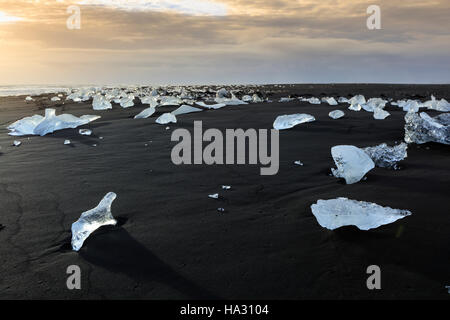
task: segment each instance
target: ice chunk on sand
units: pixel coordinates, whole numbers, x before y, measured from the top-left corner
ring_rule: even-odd
[[[177,123],[177,121],[176,116],[170,113],[163,113],[156,121],[156,123],[164,125],[164,124],[173,123]]]
[[[299,159],[298,161],[294,161],[294,164],[300,166],[304,166],[303,161],[302,163]]]
[[[278,116],[274,122],[273,125],[274,129],[279,130],[289,129],[299,124],[316,121],[315,120],[314,116],[307,114],[292,114],[290,115],[286,115]]]
[[[218,199],[219,198],[219,194],[217,193],[215,194],[210,195],[207,197],[214,199]]]
[[[339,110],[335,110],[329,113],[329,117],[334,118],[332,119],[337,119],[341,118],[345,116],[345,113],[343,111]]]
[[[69,140],[65,140],[64,143],[64,145],[70,145],[71,143],[71,141]]]
[[[227,98],[225,97],[221,98],[217,97],[215,98],[215,102],[219,104],[232,105],[238,105],[249,104],[239,99],[233,94],[231,94],[231,98]]]
[[[225,107],[226,105],[227,104],[223,103],[209,105],[203,102],[194,102],[198,105],[205,108],[210,109],[219,109]]]
[[[228,91],[224,88],[222,88],[216,92],[216,98],[227,98],[229,95]]]
[[[140,112],[139,114],[134,117],[134,119],[144,119],[149,117],[153,115],[156,111],[157,110],[153,107],[149,107]]]
[[[92,105],[94,110],[105,110],[112,109],[112,106],[109,100],[104,97],[103,95],[99,94],[98,94],[94,96]]]
[[[13,146],[17,147],[21,145],[22,144],[21,141],[15,140],[13,142]]]
[[[361,105],[356,103],[357,104],[351,104],[349,108],[347,109],[354,111],[361,111],[362,107]]]
[[[361,105],[366,103],[366,100],[364,96],[362,95],[357,95],[348,100],[348,103],[352,105]]]
[[[397,162],[404,160],[407,156],[407,152],[408,146],[406,143],[402,143],[396,146],[390,147],[385,143],[372,147],[368,147],[363,149],[375,163],[377,167],[390,168],[397,169]]]
[[[338,169],[332,169],[333,175],[338,178],[344,178],[347,184],[353,184],[359,182],[364,176],[364,175],[375,167],[375,165],[371,158],[361,149],[354,146],[348,145],[343,145],[339,146],[334,146],[331,150],[331,154]]]
[[[227,185],[222,185],[222,189],[225,190],[230,190],[231,188],[231,186]]]
[[[383,120],[389,116],[390,116],[390,113],[382,109],[383,108],[375,108],[374,113],[373,115],[374,119],[379,120]]]
[[[156,108],[158,105],[157,99],[153,96],[146,96],[141,98],[141,103],[144,104],[149,104],[150,106],[151,107]]]
[[[336,198],[338,199],[322,200],[318,200],[317,203],[312,205],[311,209],[319,224],[323,227],[332,230],[345,226],[355,226],[362,230],[368,230],[377,228],[383,225],[387,225],[412,214],[409,210],[394,209],[387,207],[383,207],[378,204],[353,200],[345,198]]]
[[[173,115],[177,116],[179,115],[204,111],[201,109],[197,108],[187,105],[182,105],[182,106],[172,112]]]
[[[321,104],[321,100],[315,97],[312,97],[305,100],[311,104],[315,104],[316,105]]]
[[[423,112],[419,115],[416,113],[408,112],[405,117],[405,142],[410,143],[423,144],[429,142],[435,142],[450,145],[450,114],[446,113],[433,118],[428,115],[427,113]]]
[[[51,100],[52,102],[56,102],[62,100],[58,97],[52,97]]]
[[[134,106],[134,100],[135,96],[132,94],[130,94],[120,99],[120,106],[123,108],[128,108]]]
[[[435,110],[445,112],[449,112],[450,110],[450,104],[447,100],[443,99],[442,98],[439,102],[432,94],[431,99],[432,100],[427,101],[422,105],[425,107],[426,107],[431,110]]]
[[[100,202],[96,207],[88,211],[82,213],[80,218],[74,223],[73,223],[71,228],[72,232],[72,239],[71,243],[74,251],[79,251],[82,246],[84,242],[89,236],[93,232],[102,226],[109,225],[116,225],[117,221],[113,217],[111,211],[111,206],[117,195],[113,192],[109,192]]]
[[[70,114],[63,114],[56,117],[56,109],[45,109],[45,117],[38,115],[24,118],[15,122],[7,127],[11,132],[8,134],[13,136],[34,135],[39,135],[43,136],[54,131],[70,128],[75,128],[89,123],[100,118],[100,116],[88,115],[84,115],[80,117],[77,117]]]
[[[31,96],[27,96],[25,99],[25,101],[33,101],[33,98]]]
[[[338,103],[335,99],[334,97],[326,97],[321,99],[323,100],[321,101],[328,103],[330,105],[335,106],[333,105],[338,105]]]
[[[86,129],[80,129],[79,132],[80,135],[84,135],[89,136],[92,134],[92,130]]]

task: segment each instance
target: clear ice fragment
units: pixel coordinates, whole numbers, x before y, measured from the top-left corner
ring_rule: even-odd
[[[153,115],[156,111],[157,110],[153,107],[149,107],[140,112],[139,114],[134,117],[134,119],[145,119]]]
[[[157,123],[162,125],[172,123],[177,123],[177,119],[176,119],[175,115],[174,115],[170,113],[164,113],[156,120],[156,124]]]
[[[345,113],[343,111],[339,110],[334,110],[329,113],[329,117],[333,119],[339,119],[345,116]]]
[[[187,105],[182,105],[182,106],[172,112],[173,115],[177,116],[179,115],[204,111],[201,109],[197,108]]]
[[[359,182],[364,176],[364,175],[375,167],[375,165],[371,158],[361,149],[354,146],[348,145],[343,145],[339,146],[335,146],[331,149],[331,153],[335,163],[338,169],[331,168],[332,172],[335,177],[340,178],[344,178],[347,184],[353,184]]]
[[[377,167],[397,169],[397,163],[403,160],[408,156],[407,152],[408,146],[406,143],[402,143],[396,146],[390,147],[385,143],[384,143],[377,146],[364,148],[364,150],[374,162]]]
[[[315,120],[314,116],[307,114],[292,114],[290,115],[286,115],[278,116],[274,122],[273,125],[274,129],[279,130],[283,130],[292,128],[299,124],[311,122],[315,121]]]
[[[383,207],[378,204],[353,200],[345,198],[336,198],[338,199],[322,200],[318,200],[317,203],[312,205],[311,208],[313,214],[321,226],[330,230],[334,230],[344,226],[355,226],[362,230],[368,230],[377,228],[383,225],[387,225],[412,214],[409,210],[394,209],[387,207]]]
[[[405,142],[410,143],[423,144],[429,142],[435,142],[450,145],[450,113],[445,113],[433,118],[428,115],[427,113],[423,112],[419,114],[412,112],[408,112],[405,116]]]
[[[100,202],[96,207],[88,211],[82,213],[80,218],[74,223],[73,223],[71,228],[72,234],[72,238],[71,243],[74,251],[79,251],[82,246],[84,242],[89,236],[93,232],[99,228],[106,225],[116,225],[117,221],[113,217],[111,211],[111,206],[117,195],[113,192],[109,192]]]

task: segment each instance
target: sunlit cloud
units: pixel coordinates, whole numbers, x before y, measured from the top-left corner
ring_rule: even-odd
[[[174,12],[184,14],[197,16],[198,15],[223,16],[227,15],[227,7],[225,4],[214,1],[206,0],[83,0],[77,2],[81,5],[101,6],[116,9],[131,11],[147,11]]]
[[[22,18],[9,15],[4,12],[0,11],[0,23],[11,23],[23,20]]]

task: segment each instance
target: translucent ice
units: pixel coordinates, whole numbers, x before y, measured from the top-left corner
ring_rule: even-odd
[[[65,140],[64,143],[64,145],[70,145],[71,143],[71,141],[69,140]]]
[[[173,115],[177,116],[179,115],[204,111],[201,109],[197,108],[187,105],[182,105],[182,106],[172,112]]]
[[[100,202],[95,208],[88,211],[82,213],[80,218],[74,223],[73,223],[71,228],[72,232],[72,239],[71,243],[74,251],[79,251],[82,246],[84,242],[89,236],[93,232],[99,228],[106,225],[116,225],[117,221],[113,217],[111,211],[111,206],[117,195],[113,192],[109,192]]]
[[[56,102],[62,100],[58,97],[52,97],[51,100],[52,102]]]
[[[443,99],[439,100],[439,101],[433,96],[431,96],[431,100],[427,101],[422,105],[425,107],[426,107],[431,110],[435,110],[445,112],[449,112],[450,110],[450,104],[447,100]]]
[[[216,92],[216,98],[228,98],[226,97],[230,95],[229,94],[228,91],[224,88],[222,88]]]
[[[405,142],[412,143],[423,144],[429,142],[435,142],[450,145],[450,114],[446,113],[433,118],[428,115],[427,113],[423,112],[419,114],[411,112],[408,112],[405,117]]]
[[[397,169],[397,162],[404,160],[407,156],[407,152],[408,146],[406,143],[402,143],[396,146],[390,147],[385,143],[372,147],[368,147],[363,149],[375,163],[377,167],[392,168]]]
[[[377,107],[376,109],[375,107],[374,113],[373,115],[374,119],[381,120],[383,120],[389,116],[390,116],[390,113],[386,111],[381,108]]]
[[[226,105],[227,104],[223,103],[209,105],[203,102],[196,102],[196,104],[202,107],[209,109],[219,109],[225,107]]]
[[[158,105],[157,99],[153,96],[146,96],[141,98],[141,103],[144,104],[149,104],[150,106],[151,107],[156,108]]]
[[[123,108],[128,108],[134,106],[134,98],[135,98],[133,94],[130,94],[120,99],[120,106]]]
[[[104,95],[98,94],[94,96],[92,105],[94,110],[105,110],[112,109],[112,106],[110,102],[110,101],[103,96]]]
[[[407,210],[393,209],[389,207],[383,207],[378,204],[353,200],[345,198],[336,198],[338,199],[322,200],[318,200],[317,203],[312,205],[311,209],[319,224],[323,227],[332,230],[334,230],[344,226],[355,226],[362,230],[368,230],[377,228],[383,225],[387,225],[412,214],[411,212]]]
[[[88,129],[80,129],[79,132],[80,135],[84,135],[89,136],[92,134],[92,131]]]
[[[38,115],[24,118],[15,122],[7,127],[11,132],[8,134],[13,136],[34,135],[39,135],[43,136],[49,133],[59,130],[70,128],[75,128],[89,123],[100,118],[100,116],[88,115],[84,115],[80,117],[77,117],[70,114],[64,114],[56,116],[56,109],[45,109],[45,117]]]
[[[170,113],[165,113],[159,117],[156,121],[156,123],[164,125],[165,124],[172,123],[176,123],[177,121],[176,116]]]
[[[274,122],[273,125],[274,129],[279,130],[289,129],[294,127],[299,124],[316,121],[315,120],[314,116],[307,114],[294,114],[290,115],[286,115],[278,116]]]
[[[365,104],[366,102],[366,100],[364,96],[362,95],[357,95],[348,100],[348,103],[352,105]]]
[[[356,103],[355,104],[351,104],[349,108],[347,109],[354,111],[361,111],[362,107],[360,104]]]
[[[157,110],[153,107],[151,107],[144,109],[144,110],[134,117],[134,119],[144,119],[149,117],[155,113],[156,111]]]
[[[23,143],[21,141],[15,140],[13,142],[13,146],[16,146],[17,147],[21,145]]]
[[[216,194],[212,194],[207,197],[214,199],[218,199],[219,198],[219,194],[217,192]]]
[[[334,118],[332,119],[337,119],[341,118],[345,116],[345,113],[343,111],[339,110],[335,110],[329,113],[329,117]]]
[[[338,105],[338,103],[335,99],[334,97],[325,97],[327,98],[322,98],[322,101],[334,106],[334,105]]]
[[[371,158],[361,149],[354,146],[344,145],[339,146],[334,146],[331,150],[331,154],[338,169],[332,169],[333,175],[338,178],[344,178],[347,184],[353,184],[359,182],[364,176],[364,175],[375,167],[375,165]]]
[[[315,105],[321,104],[321,100],[317,98],[313,97],[311,98],[307,98],[309,99],[305,100],[311,104],[317,104]]]

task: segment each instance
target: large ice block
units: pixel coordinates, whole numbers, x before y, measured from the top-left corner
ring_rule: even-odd
[[[427,113],[423,112],[419,114],[412,112],[408,112],[405,116],[405,142],[410,143],[423,144],[429,142],[435,142],[450,145],[450,114],[446,113],[432,118]]]
[[[338,169],[332,169],[333,175],[338,178],[344,178],[347,184],[353,184],[359,182],[364,176],[364,175],[375,167],[375,165],[371,158],[361,149],[354,146],[348,145],[343,145],[339,146],[334,146],[331,150],[331,154]]]
[[[311,122],[315,121],[315,120],[314,116],[307,114],[292,114],[290,115],[286,115],[278,116],[274,122],[273,125],[274,129],[279,130],[283,130],[292,128],[299,124]]]

